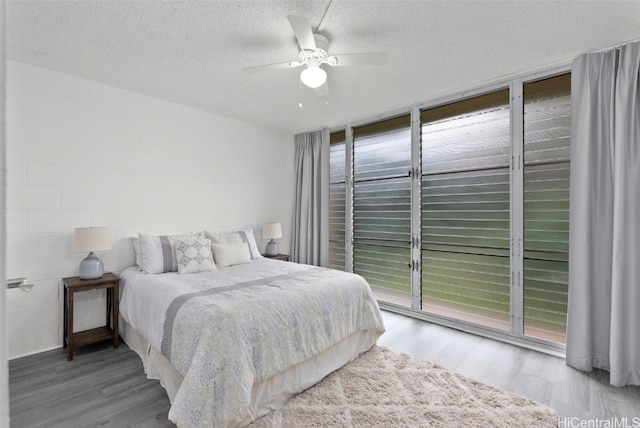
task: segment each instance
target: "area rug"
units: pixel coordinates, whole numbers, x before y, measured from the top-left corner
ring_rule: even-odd
[[[383,347],[375,347],[359,358],[328,376],[317,384],[293,398],[283,407],[250,424],[249,428],[374,427],[528,427],[557,427],[558,417],[552,409],[512,393],[477,382],[439,366]]]

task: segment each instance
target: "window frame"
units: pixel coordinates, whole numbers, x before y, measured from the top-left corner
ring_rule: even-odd
[[[411,186],[412,182],[411,171],[411,148],[412,144],[411,123],[411,114],[401,114],[352,128],[353,154],[353,196],[352,201],[353,213],[352,218],[353,230],[352,237],[353,271],[368,279],[370,274],[379,278],[385,276],[389,272],[400,273],[405,266],[405,262],[391,262],[390,271],[377,271],[386,261],[399,258],[397,252],[407,252],[411,257]],[[366,236],[367,233],[358,228],[359,224],[356,220],[360,219],[360,224],[367,223],[366,218],[361,217],[366,211],[367,204],[359,205],[361,193],[357,190],[364,190],[365,194],[377,185],[408,186],[404,191],[409,191],[409,217],[406,225],[409,229],[407,235],[382,237]],[[385,140],[390,137],[401,144],[406,144],[407,151],[401,151],[409,157],[399,161],[407,164],[402,166],[394,165],[391,170],[385,169],[382,175],[369,170],[366,166],[374,165],[367,162],[372,151],[367,149],[371,145],[380,148],[380,139]],[[384,255],[377,263],[368,265],[371,269],[358,269],[358,260],[362,261],[361,254],[357,250],[363,244],[367,247],[373,247],[377,257],[380,250]],[[407,288],[406,292],[398,292],[397,299],[403,300],[405,295],[410,305],[412,294],[412,279],[410,273],[403,284]],[[386,288],[381,284],[377,284],[370,280],[370,284],[373,289],[379,291]],[[388,158],[380,157],[381,163],[375,166],[389,167]],[[359,159],[365,161],[365,167],[359,171]],[[394,298],[395,291],[390,290],[389,298]],[[400,224],[406,219],[396,219]],[[386,281],[381,278],[382,284]],[[364,261],[370,261],[367,257]],[[358,158],[361,154],[363,159]]]

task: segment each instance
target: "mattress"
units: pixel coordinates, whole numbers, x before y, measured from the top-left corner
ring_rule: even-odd
[[[179,426],[212,426],[225,427],[242,426],[280,406],[290,397],[316,383],[329,373],[341,367],[374,345],[384,328],[377,304],[366,281],[357,275],[309,266],[258,258],[251,263],[227,268],[212,272],[184,275],[173,273],[157,275],[142,274],[134,266],[122,272],[121,302],[122,332],[124,341],[141,356],[148,377],[159,379],[165,388],[172,403],[169,417]]]

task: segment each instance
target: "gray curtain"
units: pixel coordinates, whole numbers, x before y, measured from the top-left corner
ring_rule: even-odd
[[[295,151],[296,189],[294,207],[291,259],[295,262],[325,267],[328,265],[329,193],[329,138],[327,130],[323,130],[295,135]]]
[[[569,302],[567,332],[567,365],[586,371],[598,368],[610,371],[610,383],[615,386],[640,385],[640,77],[640,43],[631,43],[616,49],[580,56],[574,61],[572,69],[572,126],[570,244],[569,273]]]

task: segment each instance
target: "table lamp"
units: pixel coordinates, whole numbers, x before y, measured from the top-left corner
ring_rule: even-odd
[[[282,238],[282,229],[280,223],[264,223],[262,230],[262,237],[265,239],[270,239],[266,247],[266,256],[277,256],[279,252],[278,245],[274,239]]]
[[[89,255],[79,263],[79,277],[82,279],[94,279],[102,277],[104,273],[104,268],[102,260],[94,254],[94,251],[99,251],[108,250],[112,248],[111,238],[107,227],[88,227],[84,228],[75,228],[72,241],[72,250],[76,252],[84,252],[89,251]]]

